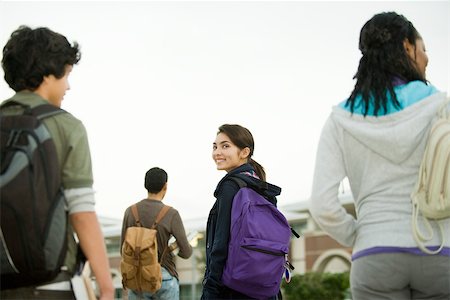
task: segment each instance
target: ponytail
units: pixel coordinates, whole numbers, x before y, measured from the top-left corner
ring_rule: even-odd
[[[257,162],[251,158],[249,158],[248,163],[252,165],[255,170],[256,174],[261,180],[266,181],[266,174],[264,168]]]

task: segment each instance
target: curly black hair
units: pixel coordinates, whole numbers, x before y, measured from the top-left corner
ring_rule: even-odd
[[[358,95],[361,95],[364,107],[362,112],[366,117],[371,101],[374,106],[374,115],[377,116],[381,109],[387,112],[388,92],[392,99],[394,107],[399,108],[401,107],[394,92],[393,80],[398,79],[406,82],[417,80],[427,82],[424,76],[418,70],[414,62],[408,55],[404,47],[404,41],[406,40],[415,47],[417,39],[421,39],[420,35],[411,22],[406,19],[405,17],[394,12],[385,12],[373,16],[362,28],[360,33],[359,46],[362,55],[356,75],[353,77],[357,79],[354,89],[346,103],[353,114],[355,104],[355,100]]]
[[[66,66],[77,64],[81,57],[81,53],[78,45],[75,41],[72,46],[64,36],[49,29],[44,27],[33,29],[27,26],[22,25],[12,33],[10,38],[3,49],[2,67],[3,67],[5,80],[14,91],[28,90],[33,91],[39,87],[43,80],[44,76],[54,75],[58,79],[64,76]]]

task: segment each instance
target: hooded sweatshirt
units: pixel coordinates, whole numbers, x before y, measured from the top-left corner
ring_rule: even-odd
[[[411,223],[412,207],[410,195],[416,182],[429,131],[439,109],[447,99],[444,93],[434,92],[422,99],[408,102],[416,89],[401,88],[402,93],[396,93],[404,109],[378,117],[369,115],[365,117],[357,113],[352,114],[341,106],[334,107],[323,128],[318,147],[310,206],[311,214],[322,229],[343,245],[353,248],[353,259],[370,254],[388,252],[405,252],[421,254],[413,237]],[[357,219],[343,209],[338,199],[338,190],[340,183],[347,176],[355,203]],[[441,243],[435,222],[431,222],[435,235],[426,246],[437,246]],[[450,239],[446,239],[445,246],[439,254],[450,256]],[[445,219],[440,221],[447,236],[450,231],[450,219]],[[424,229],[424,224],[420,222],[420,228]]]
[[[248,187],[256,190],[266,197],[267,200],[276,205],[277,202],[276,197],[281,193],[281,188],[268,183],[268,187],[265,191],[260,189],[262,180],[258,179],[252,166],[247,163],[236,168],[225,175],[218,184],[214,194],[216,200],[209,214],[206,231],[206,268],[203,283],[203,288],[202,299],[220,299],[226,289],[221,282],[222,273],[228,256],[228,245],[230,237],[231,213],[233,199],[239,189],[238,184],[229,177],[236,176],[245,181]]]

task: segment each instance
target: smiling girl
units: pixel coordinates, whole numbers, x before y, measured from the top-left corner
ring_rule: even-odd
[[[249,297],[225,286],[221,281],[223,271],[228,255],[228,246],[230,234],[231,210],[234,196],[238,192],[239,188],[238,184],[229,177],[237,175],[246,182],[247,187],[256,188],[261,185],[261,181],[265,181],[266,176],[263,167],[252,158],[254,151],[254,141],[251,132],[247,129],[239,125],[226,124],[220,126],[215,140],[213,144],[212,158],[216,164],[218,170],[226,171],[227,173],[218,184],[214,194],[216,200],[210,212],[207,223],[206,236],[206,267],[203,285],[202,299],[252,299]],[[278,187],[270,184],[264,195],[267,200],[276,205],[276,197],[282,190]],[[270,299],[276,299],[276,295],[266,295]]]

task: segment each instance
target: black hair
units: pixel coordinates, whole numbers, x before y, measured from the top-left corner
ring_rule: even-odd
[[[254,168],[257,175],[261,180],[266,181],[266,175],[264,169],[261,165],[251,158],[254,152],[254,140],[252,135],[250,131],[246,128],[240,125],[234,124],[225,124],[220,126],[217,134],[222,133],[228,136],[233,144],[237,146],[241,150],[247,147],[250,149],[250,152],[248,161]]]
[[[58,79],[64,76],[67,65],[72,65],[77,64],[81,57],[81,53],[78,45],[75,41],[72,46],[64,36],[49,29],[44,27],[33,29],[27,26],[22,25],[12,33],[10,38],[3,49],[2,67],[3,67],[5,80],[14,91],[28,90],[33,91],[37,89],[42,83],[44,76],[54,75]]]
[[[353,79],[357,80],[354,88],[346,104],[353,114],[355,104],[355,100],[358,95],[361,95],[363,102],[363,113],[366,117],[369,108],[369,104],[373,101],[374,109],[374,115],[377,116],[381,108],[387,113],[388,92],[392,99],[394,107],[400,108],[400,105],[395,94],[393,80],[397,78],[403,81],[407,82],[415,80],[419,80],[426,83],[424,76],[419,72],[415,63],[408,55],[404,47],[404,41],[406,40],[415,47],[417,39],[421,39],[420,35],[411,22],[406,19],[405,17],[394,12],[386,12],[375,15],[368,21],[363,26],[360,33],[359,48],[362,53],[357,72]]]
[[[162,190],[168,179],[168,176],[166,172],[162,169],[157,167],[153,167],[146,172],[144,185],[148,192],[154,194],[158,193]]]

